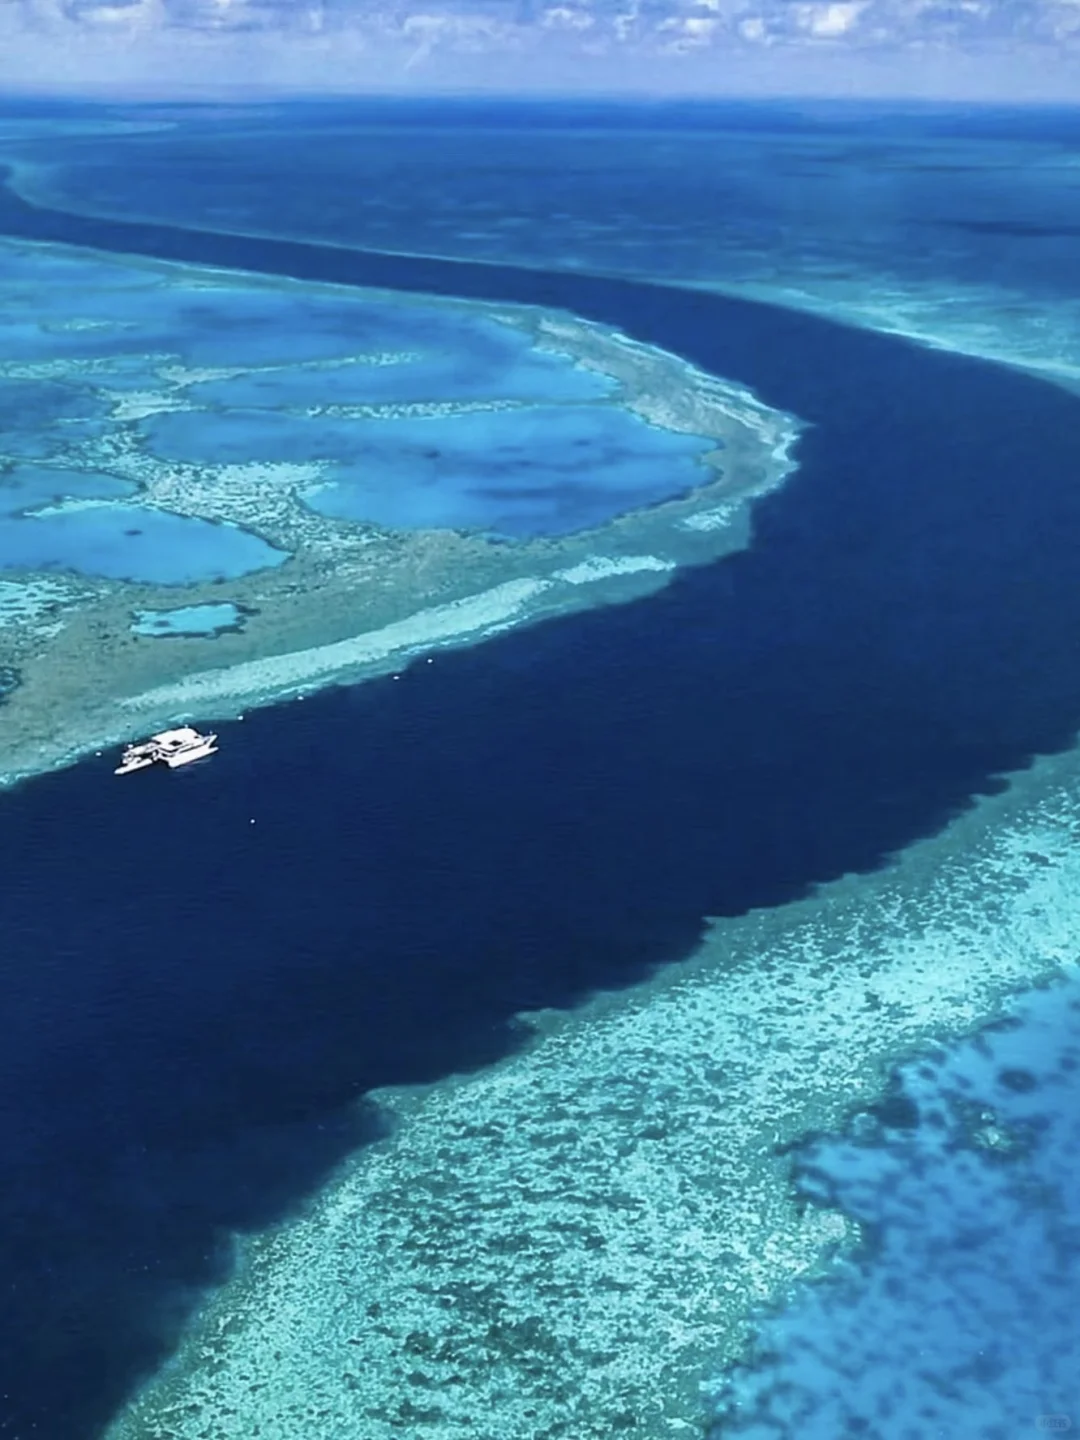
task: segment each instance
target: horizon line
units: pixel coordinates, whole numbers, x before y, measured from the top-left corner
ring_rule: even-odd
[[[579,89],[539,88],[535,91],[479,89],[475,87],[433,86],[424,90],[395,87],[318,88],[277,84],[184,85],[166,84],[127,85],[91,81],[64,87],[30,83],[21,85],[0,79],[0,105],[13,101],[121,104],[165,104],[194,107],[252,103],[326,103],[358,102],[491,104],[522,108],[573,103],[606,105],[615,108],[650,106],[673,108],[680,106],[767,108],[782,104],[847,109],[878,109],[893,106],[915,111],[951,110],[1016,111],[1080,111],[1080,97],[1012,96],[1008,97],[928,95],[899,90],[875,95],[780,89],[770,92],[622,89]]]

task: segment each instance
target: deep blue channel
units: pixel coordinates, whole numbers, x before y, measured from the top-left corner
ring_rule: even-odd
[[[779,905],[844,872],[870,870],[1040,754],[1070,745],[1080,719],[1080,400],[1006,369],[765,306],[627,281],[382,256],[78,218],[30,208],[6,194],[0,231],[284,274],[565,307],[678,353],[808,420],[795,476],[756,508],[750,549],[680,577],[650,599],[541,624],[382,680],[257,714],[223,729],[222,753],[203,770],[114,781],[106,758],[26,783],[0,797],[3,870],[0,988],[0,1435],[6,1440],[89,1440],[171,1346],[198,1289],[223,1278],[229,1231],[256,1229],[293,1210],[380,1121],[355,1100],[382,1083],[426,1080],[489,1061],[523,1039],[512,1018],[523,1006],[567,1006],[599,987],[624,986],[693,949],[707,917]]]

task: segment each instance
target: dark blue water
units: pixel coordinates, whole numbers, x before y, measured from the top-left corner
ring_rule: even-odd
[[[359,247],[688,280],[762,280],[815,291],[821,278],[851,280],[851,297],[866,301],[868,283],[927,291],[940,302],[976,287],[1006,285],[1016,297],[1072,298],[1080,281],[1080,193],[1070,182],[1068,158],[1080,139],[1080,110],[838,104],[454,102],[383,98],[269,107],[176,107],[149,113],[174,127],[150,132],[4,139],[4,149],[30,162],[33,193],[75,210],[257,234],[288,235]],[[145,107],[114,111],[115,118],[139,122]]]
[[[367,255],[46,215],[6,199],[0,228],[295,274],[563,305],[744,383],[810,422],[792,481],[756,507],[752,546],[637,603],[543,624],[407,673],[223,726],[222,754],[198,772],[114,782],[105,759],[32,782],[0,797],[3,862],[0,1085],[0,1436],[88,1440],[168,1347],[198,1288],[222,1277],[229,1231],[257,1228],[301,1205],[333,1164],[379,1125],[377,1115],[353,1103],[371,1087],[481,1065],[520,1042],[515,1010],[569,1004],[598,987],[623,986],[694,948],[706,917],[780,904],[845,871],[864,871],[948,819],[1034,755],[1070,745],[1080,719],[1080,487],[1080,401],[1053,387],[988,365],[765,307],[620,281]]]

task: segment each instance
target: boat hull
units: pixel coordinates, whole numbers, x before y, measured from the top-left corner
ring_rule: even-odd
[[[125,775],[141,769],[146,768],[154,764],[154,760],[150,757],[139,757],[134,759],[125,761],[113,771],[115,775]]]
[[[218,747],[210,742],[194,749],[174,755],[164,757],[166,764],[171,768],[178,768],[218,752]]]
[[[185,726],[155,735],[148,741],[128,747],[113,774],[125,775],[162,762],[172,769],[180,767],[204,758],[217,752],[216,734],[201,735],[191,727]]]

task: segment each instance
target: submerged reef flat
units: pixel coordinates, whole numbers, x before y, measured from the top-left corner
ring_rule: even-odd
[[[11,243],[0,245],[0,412],[19,418],[0,441],[0,658],[18,666],[23,681],[5,708],[3,778],[11,780],[210,704],[235,710],[299,689],[395,666],[443,642],[461,643],[541,614],[627,598],[659,583],[680,564],[705,562],[746,541],[746,500],[775,486],[791,471],[796,422],[748,393],[605,327],[540,309],[409,297]],[[172,611],[187,617],[219,614],[223,587],[245,623],[157,625],[134,617]]]
[[[810,1440],[875,1433],[887,1415],[891,1434],[990,1436],[1071,1430],[1076,1422],[1076,1295],[1080,1277],[1080,1201],[1075,1160],[1080,1140],[1080,974],[1073,964],[1066,980],[1023,996],[1002,1019],[961,1044],[902,1067],[884,1104],[855,1115],[841,1137],[816,1138],[799,1157],[799,1190],[815,1203],[837,1206],[865,1227],[870,1244],[762,1326],[747,1358],[718,1388],[714,1440],[795,1433]],[[1053,863],[1035,851],[1032,863]]]
[[[620,593],[619,580],[631,581],[622,594],[638,594],[641,580],[656,582],[676,567],[652,555],[614,557],[592,557],[542,578],[521,578],[427,609],[377,629],[334,642],[191,675],[178,682],[132,696],[122,703],[134,710],[231,706],[247,699],[265,703],[332,682],[377,673],[445,645],[471,643],[504,630],[526,617],[534,619],[579,608],[598,587],[612,599]]]
[[[1076,340],[1080,310],[1071,294],[1047,299],[1026,293],[1020,285],[927,280],[901,280],[883,267],[875,273],[837,274],[843,267],[824,261],[818,267],[805,261],[797,274],[779,265],[748,265],[748,276],[735,285],[723,279],[698,283],[697,288],[788,306],[844,323],[910,339],[930,347],[981,358],[1036,374],[1074,392],[1080,391],[1080,348]]]
[[[302,1216],[242,1245],[234,1277],[210,1300],[171,1361],[112,1425],[108,1440],[239,1440],[250,1435],[378,1440],[420,1431],[436,1440],[610,1439],[657,1440],[700,1433],[708,1415],[707,1387],[720,1366],[741,1354],[753,1313],[858,1241],[857,1227],[836,1211],[799,1205],[783,1148],[808,1133],[838,1127],[853,1107],[877,1099],[890,1066],[924,1045],[966,1032],[1007,1008],[1007,994],[1071,964],[1080,898],[1078,752],[1040,762],[880,872],[836,882],[794,905],[713,923],[698,953],[629,993],[602,996],[575,1012],[533,1013],[534,1038],[522,1052],[481,1073],[378,1097],[397,1119],[391,1135],[356,1155]]]

